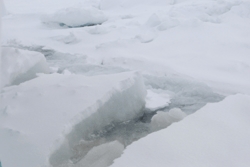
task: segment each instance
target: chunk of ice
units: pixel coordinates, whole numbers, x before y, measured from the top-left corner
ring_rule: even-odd
[[[129,120],[142,115],[145,102],[146,92],[142,78],[140,74],[136,72],[127,72],[118,74],[89,77],[78,75],[69,74],[65,75],[58,74],[42,75],[34,79],[14,87],[5,88],[1,94],[1,98],[0,111],[6,111],[5,115],[0,117],[0,122],[2,125],[0,129],[0,136],[3,141],[8,141],[8,147],[2,146],[7,143],[0,140],[0,148],[14,148],[16,144],[20,149],[0,149],[0,155],[6,166],[17,166],[22,167],[42,165],[48,158],[50,163],[55,166],[68,163],[73,155],[72,148],[82,140],[89,134],[106,126],[113,122],[121,122]],[[11,129],[16,132],[17,137],[11,137],[12,135],[8,133],[1,133],[7,129]],[[34,161],[26,161],[22,159],[34,159]],[[21,159],[16,157],[22,157]]]
[[[14,84],[18,84],[33,78],[36,77],[36,73],[49,73],[50,71],[45,58],[42,54],[37,52],[18,49],[7,47],[3,47],[2,50],[1,74],[2,78],[1,79],[1,83],[0,87],[4,87],[5,86]]]
[[[145,107],[147,112],[152,112],[157,110],[162,109],[168,106],[170,102],[170,98],[168,94],[163,93],[159,94],[161,93],[156,93],[151,90],[147,90],[146,102],[146,106]]]
[[[101,24],[106,21],[107,21],[107,17],[105,15],[102,11],[92,7],[90,8],[75,7],[71,7],[69,8],[61,9],[54,14],[45,16],[41,20],[45,23],[51,24],[49,23],[55,23],[61,26],[71,27],[79,27],[95,25]]]

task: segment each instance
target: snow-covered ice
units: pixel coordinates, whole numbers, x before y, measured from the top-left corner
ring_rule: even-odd
[[[137,166],[150,167],[154,166],[161,167],[169,166],[172,167],[186,167],[215,166],[250,166],[250,161],[249,157],[250,151],[250,146],[249,142],[250,138],[249,124],[250,114],[250,96],[246,95],[234,95],[228,97],[221,102],[207,105],[195,113],[187,117],[183,120],[177,123],[172,124],[167,128],[151,134],[135,142],[126,148],[120,159],[117,159],[111,167],[139,167]]]
[[[71,28],[74,27],[78,27],[91,26],[101,24],[106,21],[107,21],[107,18],[103,12],[95,8],[87,8],[74,7],[70,8],[62,9],[56,12],[55,14],[42,17],[42,21],[47,24],[53,24],[53,23],[63,27],[67,27]]]
[[[23,50],[7,47],[3,47],[2,50],[2,58],[1,56],[2,61],[0,67],[1,65],[1,83],[0,87],[3,87],[8,85],[17,84],[26,81],[30,79],[35,78],[37,73],[49,73],[50,71],[49,67],[44,56],[40,53]]]
[[[61,74],[44,74],[28,82],[23,83],[18,86],[14,86],[3,89],[1,96],[1,130],[0,155],[3,163],[7,166],[18,166],[22,167],[43,165],[50,155],[49,162],[54,166],[60,165],[69,161],[71,157],[75,154],[72,150],[80,141],[86,139],[91,133],[104,127],[113,122],[122,122],[132,119],[141,115],[145,102],[144,100],[146,93],[142,79],[139,73],[133,72],[120,74],[94,77],[86,77],[81,75]]]
[[[52,74],[47,75],[39,74],[37,78],[26,80],[18,68],[14,68],[15,76],[20,78],[22,83],[18,85],[5,85],[1,95],[0,135],[5,137],[0,140],[0,157],[3,167],[10,165],[12,167],[20,166],[31,167],[44,163],[45,159],[55,167],[88,166],[104,167],[110,165],[114,159],[120,156],[121,152],[125,148],[124,156],[113,165],[121,162],[123,166],[159,166],[163,163],[171,162],[170,166],[178,166],[197,158],[197,166],[207,164],[214,166],[250,166],[243,153],[249,154],[249,148],[247,144],[239,151],[245,141],[249,139],[246,132],[248,124],[242,125],[247,117],[250,89],[250,2],[246,0],[52,0],[4,0],[6,9],[5,15],[2,19],[2,45],[13,51],[19,50],[23,58],[32,53],[40,56],[49,67]],[[97,109],[103,102],[105,92],[116,94],[110,97],[112,101],[118,100],[119,109],[105,110],[115,105],[107,103],[107,108],[103,107],[99,113]],[[128,89],[128,95],[116,88],[122,79],[127,80],[133,88]],[[90,106],[91,98],[96,111],[88,118],[85,106]],[[129,157],[127,151],[139,161],[123,161],[124,157]],[[9,61],[8,65],[12,67],[18,66],[16,59]],[[117,110],[122,110],[127,117],[122,118],[113,113],[124,113]],[[25,68],[20,68],[27,70],[31,68],[25,59]],[[106,149],[114,150],[102,156]],[[120,99],[127,99],[128,104],[124,104]],[[17,154],[15,161],[10,154]],[[139,75],[130,71],[141,71]],[[229,128],[229,124],[240,129]],[[3,69],[4,76],[10,76]],[[245,95],[228,96],[237,94],[238,92]],[[35,113],[45,113],[42,115],[31,115]],[[134,114],[130,114],[133,107],[135,110]],[[8,148],[10,153],[2,152]],[[76,113],[86,113],[80,116]],[[130,146],[135,140],[140,140]],[[169,156],[174,161],[168,161]],[[138,144],[138,149],[133,149]],[[92,78],[96,84],[92,84]],[[150,135],[154,131],[159,131]]]

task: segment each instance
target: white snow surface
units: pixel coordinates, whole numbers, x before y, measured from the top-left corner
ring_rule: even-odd
[[[1,83],[0,87],[2,87],[14,84],[18,84],[22,82],[26,81],[30,79],[35,78],[37,73],[49,73],[50,71],[49,67],[44,56],[41,53],[24,50],[17,49],[8,47],[3,47],[2,49],[1,66],[0,64],[1,70]]]
[[[164,167],[168,166],[173,167],[179,166],[177,167],[224,166],[239,166],[246,167],[250,165],[250,161],[249,157],[250,151],[250,146],[249,142],[250,138],[250,133],[249,129],[250,125],[249,121],[250,117],[250,95],[233,95],[228,97],[221,102],[213,104],[208,104],[200,110],[181,121],[173,124],[167,128],[151,134],[133,143],[129,146],[127,148],[119,159],[117,159],[111,167],[139,167],[137,166],[150,167],[155,166],[160,167]]]
[[[62,164],[69,161],[69,159],[72,155],[72,148],[80,142],[89,132],[97,130],[113,122],[120,122],[132,119],[140,115],[145,104],[146,91],[140,74],[135,71],[126,73],[94,77],[86,77],[81,75],[67,74],[49,74],[51,75],[44,74],[34,79],[16,86],[4,88],[1,95],[0,116],[0,154],[1,160],[4,166],[15,167],[28,167],[41,166],[45,164],[47,160],[54,166]]]

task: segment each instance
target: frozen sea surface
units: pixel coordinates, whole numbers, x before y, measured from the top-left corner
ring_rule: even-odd
[[[210,109],[206,111],[207,103],[235,107],[242,112],[242,117],[236,114],[233,109],[228,111],[231,116],[239,119],[244,117],[246,105],[240,102],[248,99],[247,95],[250,94],[250,61],[249,57],[250,49],[249,43],[250,27],[250,3],[246,0],[201,0],[60,0],[24,0],[5,0],[6,13],[2,20],[2,45],[9,49],[4,49],[4,65],[10,67],[8,71],[1,70],[4,80],[5,87],[1,93],[1,109],[0,122],[1,134],[4,138],[4,142],[0,142],[1,148],[9,149],[17,155],[15,160],[1,149],[1,160],[3,165],[27,167],[32,167],[38,163],[46,163],[56,167],[75,167],[79,166],[104,167],[111,165],[114,159],[119,157],[128,146],[141,138],[147,140],[147,135],[152,132],[159,131],[152,134],[161,134],[160,129],[170,126],[166,130],[180,124],[191,116],[196,117],[196,110],[205,111],[216,117],[226,120],[219,125],[212,121],[212,129],[220,129],[226,126],[231,119],[215,113]],[[92,102],[99,105],[95,110],[105,114],[101,117],[92,116],[99,121],[87,121],[77,116],[73,118],[72,114],[85,111],[83,107],[88,105],[85,100],[97,99]],[[111,99],[120,101],[116,102],[111,100],[107,108],[114,105],[119,106],[111,110],[112,114],[107,114],[105,108],[100,108],[103,97],[96,96],[105,90],[115,92]],[[246,96],[231,96],[237,102],[231,104],[224,102],[218,103],[226,97],[237,93],[246,94]],[[59,118],[66,119],[58,126],[58,130],[54,134],[52,123],[60,120]],[[89,128],[76,128],[74,120],[81,120]],[[129,93],[116,92],[118,83],[127,88]],[[214,160],[211,151],[204,151],[204,155],[211,155],[214,164],[222,162],[226,165],[226,161]],[[193,120],[194,125],[208,119],[201,117]],[[112,119],[118,118],[120,111],[125,111],[126,119]],[[153,159],[143,157],[146,164],[155,164]],[[43,138],[51,139],[44,147],[40,144]],[[213,139],[215,143],[220,143],[219,138],[227,137],[223,135]],[[176,143],[176,151],[181,146],[184,139]],[[150,141],[149,148],[157,145],[154,141]],[[211,134],[202,126],[204,134]],[[189,131],[195,130],[188,122]],[[195,149],[191,149],[190,155],[195,155]],[[133,150],[131,155],[144,149]],[[119,82],[123,76],[127,83]],[[96,77],[95,84],[88,81]],[[220,152],[227,152],[228,147],[223,148]],[[164,141],[157,142],[161,148]],[[181,156],[186,153],[181,151],[177,154]],[[118,161],[127,166],[122,159]],[[25,150],[29,150],[27,154],[22,154]],[[169,162],[167,157],[158,161],[165,160]],[[193,140],[204,145],[201,141]],[[40,72],[49,74],[35,74]],[[51,111],[47,113],[38,111]],[[9,123],[15,119],[20,120]],[[33,156],[38,158],[30,160]],[[240,150],[236,155],[241,155]],[[245,140],[248,136],[242,136]],[[204,158],[204,162],[210,158]],[[110,118],[105,122],[106,117]],[[12,84],[16,86],[6,86]],[[57,138],[66,140],[56,140]],[[187,161],[177,161],[183,163]]]

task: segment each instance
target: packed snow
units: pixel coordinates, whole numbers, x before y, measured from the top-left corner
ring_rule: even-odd
[[[246,159],[250,150],[248,142],[249,138],[248,127],[250,84],[250,2],[246,0],[52,0],[4,0],[4,4],[0,1],[0,12],[2,24],[1,45],[0,98],[0,162],[3,166],[18,167],[73,167],[144,166],[249,166],[250,162]]]

